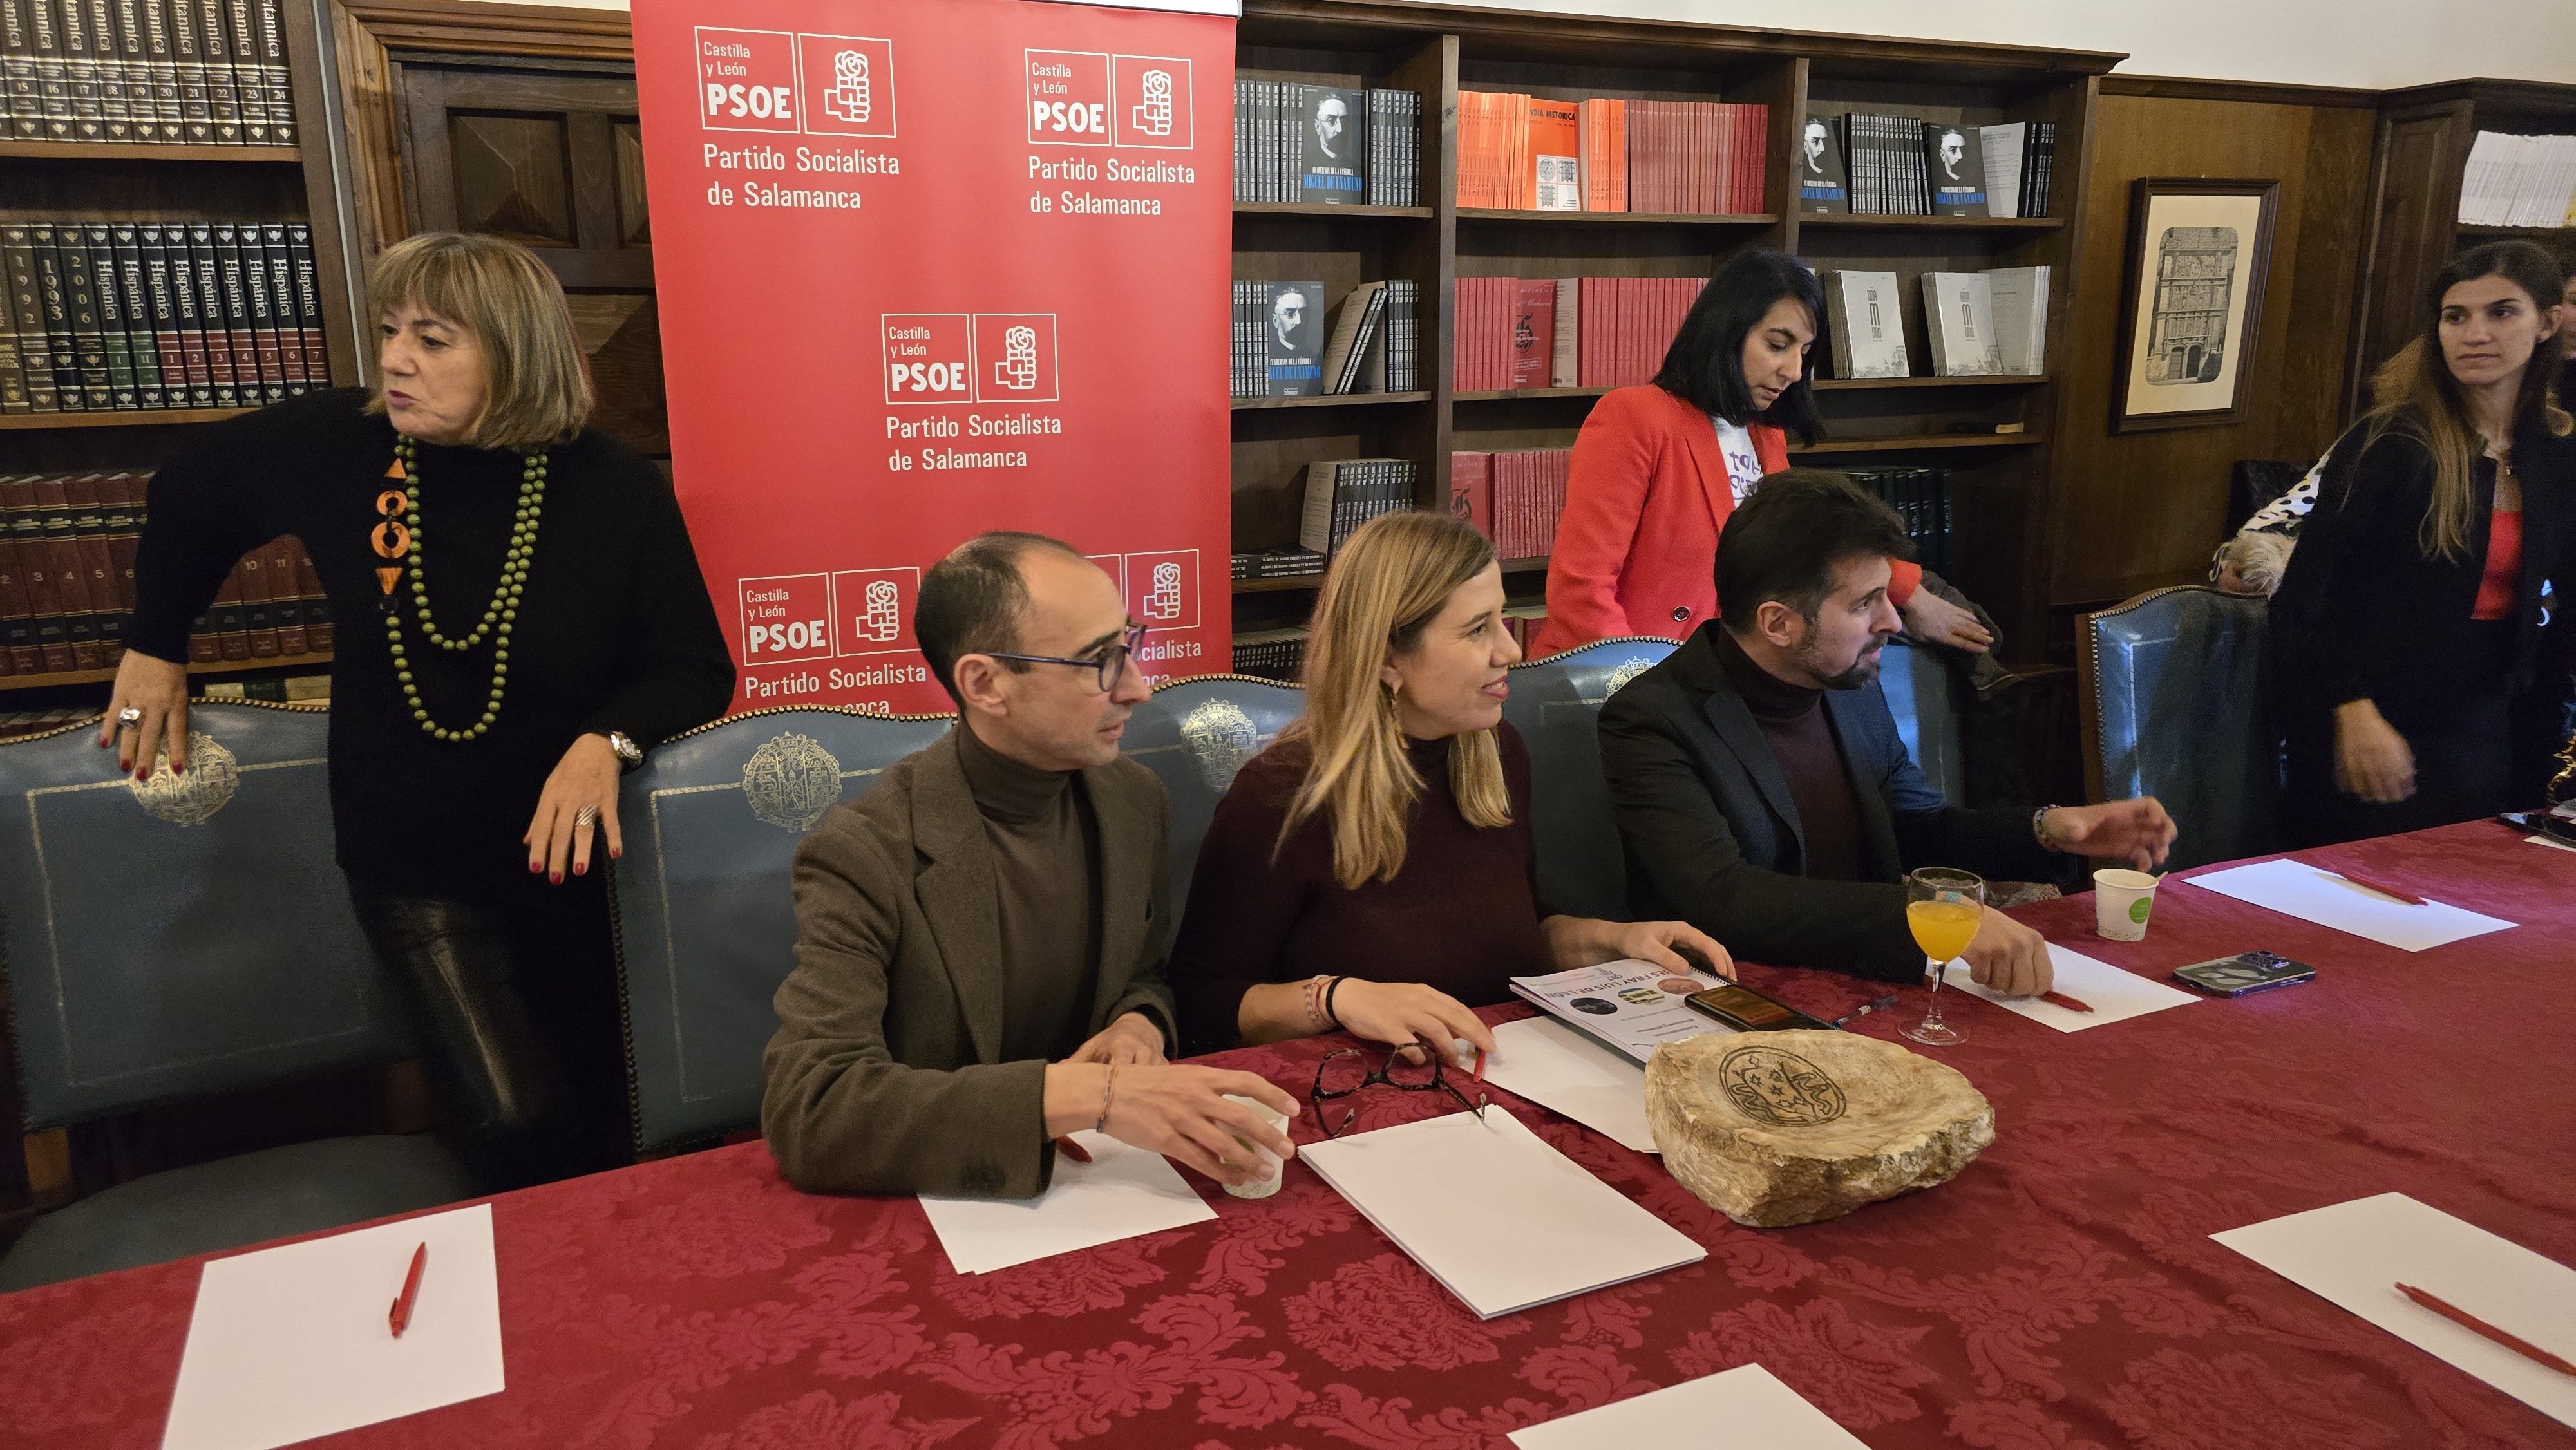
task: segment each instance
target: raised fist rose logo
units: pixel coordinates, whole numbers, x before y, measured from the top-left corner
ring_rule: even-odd
[[[828,116],[851,123],[864,123],[869,120],[872,107],[868,59],[863,53],[853,50],[842,50],[834,56],[834,84],[824,91],[823,105]]]
[[[1148,619],[1170,620],[1179,618],[1182,612],[1181,566],[1176,562],[1165,562],[1154,565],[1151,575],[1151,587],[1141,609]]]
[[[885,643],[895,641],[901,628],[898,606],[898,591],[895,583],[888,580],[877,580],[868,584],[864,592],[864,614],[860,624],[861,631],[872,642]]]
[[[995,363],[995,386],[1022,391],[1034,388],[1038,380],[1038,363],[1035,328],[1027,326],[1012,326],[1004,332],[1005,357]]]
[[[1143,97],[1133,109],[1134,124],[1143,133],[1155,136],[1169,136],[1173,126],[1173,82],[1169,73],[1159,69],[1146,71],[1142,79]]]

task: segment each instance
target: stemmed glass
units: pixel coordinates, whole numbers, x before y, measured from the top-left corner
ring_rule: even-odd
[[[1965,1041],[1968,1034],[1942,1020],[1940,990],[1947,963],[1962,954],[1979,928],[1986,884],[1975,874],[1948,868],[1926,868],[1910,872],[1907,878],[1907,924],[1917,943],[1927,954],[1934,987],[1929,1008],[1921,1022],[1899,1029],[1907,1039],[1930,1045],[1950,1045]]]

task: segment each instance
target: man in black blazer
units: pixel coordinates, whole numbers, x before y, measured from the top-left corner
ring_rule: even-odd
[[[1690,921],[1748,960],[1832,968],[1889,981],[1920,981],[1926,964],[1905,923],[1905,871],[1940,864],[2006,880],[2054,875],[2053,852],[2076,853],[2151,869],[2166,857],[2176,827],[2152,797],[2079,808],[1966,810],[1949,805],[1909,758],[1876,680],[1880,650],[1902,627],[1887,594],[1891,562],[1909,547],[1898,516],[1840,473],[1794,468],[1765,478],[1729,518],[1716,555],[1719,612],[1666,659],[1611,697],[1598,719],[1603,761],[1625,848],[1634,909]],[[2054,980],[2043,939],[2001,912],[1988,912],[1964,957],[1976,982],[2016,996],[2045,992]]]

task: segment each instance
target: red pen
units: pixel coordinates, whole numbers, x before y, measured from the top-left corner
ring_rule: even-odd
[[[2042,993],[2042,1000],[2072,1011],[2090,1014],[2095,1010],[2083,1001],[2052,990]]]
[[[2412,1301],[2494,1342],[2561,1373],[2576,1375],[2576,1364],[2483,1321],[2423,1290],[2403,1283],[2398,1283],[2393,1286]]]
[[[2420,906],[2426,904],[2423,898],[2410,892],[2364,877],[2342,868],[2329,868],[2335,874],[2349,882],[2372,892],[2398,900],[2407,904]]]
[[[392,1336],[398,1339],[404,1333],[410,1320],[425,1264],[426,1246],[425,1240],[416,1249],[412,1257],[403,1287],[398,1298],[393,1301],[389,1313],[389,1324]]]
[[[1480,1049],[1476,1055],[1473,1071],[1473,1079],[1475,1084],[1480,1087],[1487,1060],[1487,1055],[1485,1051]]]
[[[1053,1142],[1058,1152],[1068,1157],[1077,1163],[1087,1164],[1093,1161],[1092,1154],[1070,1136],[1054,1138]]]

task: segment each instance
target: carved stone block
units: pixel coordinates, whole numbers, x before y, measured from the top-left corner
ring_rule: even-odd
[[[1646,1113],[1667,1170],[1697,1196],[1741,1224],[1772,1228],[1825,1220],[1899,1193],[1948,1181],[1994,1141],[1994,1109],[1960,1072],[1892,1043],[1839,1031],[1804,1030],[1734,1034],[1719,1032],[1659,1045],[1646,1067]]]

